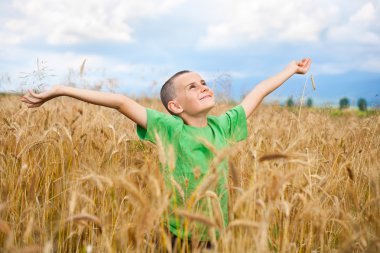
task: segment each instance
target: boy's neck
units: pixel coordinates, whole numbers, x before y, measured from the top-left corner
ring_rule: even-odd
[[[207,113],[203,113],[205,114],[200,114],[195,116],[193,115],[183,114],[179,115],[183,120],[185,124],[190,126],[202,128],[207,126]]]

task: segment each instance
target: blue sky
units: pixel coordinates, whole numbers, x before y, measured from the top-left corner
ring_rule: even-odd
[[[267,99],[283,101],[288,97],[299,99],[304,84],[310,74],[314,75],[318,90],[312,91],[309,81],[305,94],[319,104],[334,104],[345,95],[353,101],[363,96],[373,105],[380,106],[380,0],[352,0],[348,2],[341,0],[290,0],[286,1],[270,0],[191,0],[134,0],[128,1],[106,0],[11,0],[0,2],[0,90],[13,90],[38,86],[42,82],[46,87],[55,83],[75,82],[79,86],[92,87],[101,82],[107,87],[117,82],[117,88],[109,88],[135,96],[141,95],[156,96],[160,86],[166,79],[179,70],[188,69],[201,73],[208,83],[216,88],[225,87],[234,99],[238,100],[257,83],[281,70],[293,59],[311,57],[314,62],[308,76],[294,76]],[[84,75],[79,76],[79,68],[86,58]]]

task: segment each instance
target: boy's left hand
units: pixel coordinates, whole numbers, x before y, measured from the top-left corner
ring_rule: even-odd
[[[293,69],[295,74],[306,74],[309,69],[311,64],[311,60],[310,58],[306,58],[299,61],[292,61],[289,65],[288,67]]]

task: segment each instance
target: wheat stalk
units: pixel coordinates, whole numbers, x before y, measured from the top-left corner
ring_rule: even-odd
[[[70,217],[68,217],[64,222],[64,223],[75,222],[73,223],[79,222],[83,222],[81,221],[87,222],[91,222],[95,224],[100,230],[100,232],[102,232],[102,228],[103,226],[101,220],[96,216],[85,213],[81,213],[81,214],[74,215]]]
[[[192,222],[195,221],[195,222],[199,222],[207,226],[211,227],[215,227],[216,225],[210,218],[205,216],[201,214],[196,214],[185,210],[178,209],[173,212],[177,215],[185,218]]]
[[[257,229],[261,227],[260,223],[254,222],[255,221],[245,220],[235,220],[231,222],[230,222],[227,228],[228,229],[230,229],[236,227],[241,227]]]

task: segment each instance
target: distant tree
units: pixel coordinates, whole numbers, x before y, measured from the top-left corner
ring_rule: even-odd
[[[307,104],[307,108],[308,106],[309,108],[313,106],[313,100],[310,98],[308,98],[306,104]]]
[[[363,98],[361,98],[359,99],[357,104],[360,111],[366,111],[367,109],[367,101]]]
[[[290,107],[294,106],[294,102],[292,97],[289,97],[286,102],[286,104],[289,108]]]
[[[350,102],[348,98],[347,97],[343,97],[345,98],[340,99],[339,103],[340,109],[345,109],[350,107]]]

